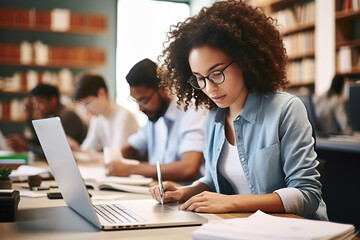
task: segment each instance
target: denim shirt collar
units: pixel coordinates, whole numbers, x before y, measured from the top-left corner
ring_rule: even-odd
[[[238,115],[237,120],[239,116],[240,117],[251,123],[255,123],[256,122],[256,118],[261,102],[262,98],[261,95],[257,94],[253,92],[250,92],[246,100],[245,105],[243,109]],[[216,111],[215,122],[219,122],[225,125],[226,111],[227,113],[228,108],[218,108]]]

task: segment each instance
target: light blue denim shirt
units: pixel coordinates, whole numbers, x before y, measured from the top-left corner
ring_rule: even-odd
[[[307,118],[306,110],[300,99],[287,93],[278,92],[263,94],[249,93],[244,108],[233,122],[236,136],[236,145],[238,150],[239,158],[252,194],[262,194],[271,193],[282,188],[295,188],[301,191],[303,198],[303,206],[299,215],[307,218],[327,220],[326,206],[321,197],[321,184],[318,180],[320,175],[316,168],[318,164],[316,160],[317,155],[314,150],[314,140],[312,136],[312,128]],[[232,187],[224,177],[218,172],[218,160],[225,141],[225,118],[227,109],[220,108],[215,111],[210,111],[206,121],[204,156],[206,161],[205,168],[205,176],[197,181],[205,183],[214,191],[225,194],[234,194]]]

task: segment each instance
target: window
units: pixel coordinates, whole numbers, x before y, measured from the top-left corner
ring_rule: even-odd
[[[129,93],[129,87],[126,81],[125,76],[134,64],[143,59],[148,58],[157,63],[157,57],[160,55],[163,48],[163,43],[166,39],[166,34],[169,30],[171,25],[175,25],[179,22],[183,21],[190,15],[190,9],[188,5],[183,3],[174,3],[162,1],[142,0],[118,0],[118,18],[117,22],[118,26],[117,45],[116,73],[117,79],[116,102],[125,107],[135,114],[139,121],[140,125],[144,125],[147,120],[146,116],[139,111],[137,104],[127,100]]]

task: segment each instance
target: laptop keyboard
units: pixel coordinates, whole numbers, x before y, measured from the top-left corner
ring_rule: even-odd
[[[131,223],[144,222],[145,220],[141,217],[132,211],[120,204],[96,204],[98,205],[94,205],[94,206],[96,213],[106,220],[110,223],[112,224],[117,223]]]

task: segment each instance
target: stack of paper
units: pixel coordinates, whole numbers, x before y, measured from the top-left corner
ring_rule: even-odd
[[[250,240],[254,239],[259,240],[271,239],[276,240],[294,239],[299,240],[324,239],[351,239],[355,236],[354,233],[355,229],[353,225],[347,224],[342,224],[330,222],[293,218],[277,217],[266,214],[260,211],[258,211],[247,218],[238,218],[215,221],[211,221],[203,225],[197,230],[192,233],[192,238],[195,240],[208,239],[226,239],[228,240],[235,239],[239,240],[244,239]]]
[[[28,176],[35,175],[39,175],[44,179],[50,178],[53,176],[52,175],[48,169],[41,168],[27,165],[21,165],[15,170],[13,170],[9,177],[10,177],[11,180],[16,181],[27,181],[28,177]]]

